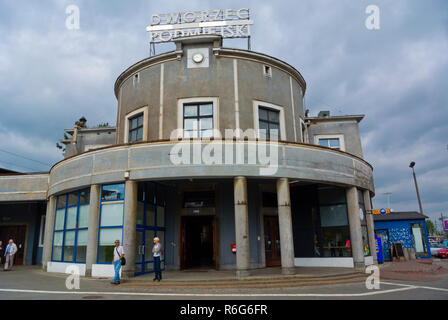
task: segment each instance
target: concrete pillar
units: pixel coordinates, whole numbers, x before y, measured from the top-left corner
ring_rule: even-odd
[[[294,261],[294,247],[292,225],[291,209],[290,204],[290,195],[289,182],[287,178],[281,178],[277,180],[277,190],[278,210],[279,224],[280,240],[281,254],[282,274],[295,274]]]
[[[123,231],[123,247],[126,260],[126,264],[122,270],[122,275],[123,279],[134,277],[135,269],[136,240],[136,231],[137,209],[137,192],[138,183],[134,181],[126,181],[125,186],[124,220]]]
[[[364,270],[365,266],[362,236],[360,219],[360,215],[358,199],[358,195],[356,187],[351,187],[346,189],[346,193],[348,214],[349,225],[350,233],[350,238],[351,246],[355,269],[360,269]]]
[[[96,263],[97,255],[98,241],[99,215],[100,205],[101,185],[91,185],[90,190],[89,216],[88,221],[88,237],[86,259],[86,276],[90,277],[92,272],[92,265]]]
[[[368,231],[369,243],[370,251],[373,258],[374,264],[378,263],[377,259],[376,248],[376,244],[374,226],[374,221],[373,216],[371,212],[372,208],[371,205],[371,201],[370,194],[369,190],[364,190],[363,192],[364,204],[366,211],[370,211],[370,213],[366,213],[367,231]]]
[[[47,264],[50,260],[51,262],[52,245],[54,225],[55,214],[56,202],[56,196],[52,196],[47,200],[47,205],[44,236],[44,244],[42,256],[42,267],[45,272],[47,269]]]
[[[236,254],[237,277],[244,277],[249,275],[250,260],[249,239],[248,211],[247,202],[247,183],[245,177],[236,177],[234,180],[234,199],[235,221]]]

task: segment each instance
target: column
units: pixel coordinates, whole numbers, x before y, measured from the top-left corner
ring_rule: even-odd
[[[96,263],[97,256],[98,240],[98,231],[99,217],[101,189],[101,185],[91,185],[90,190],[89,216],[88,221],[88,237],[86,259],[86,276],[90,277],[92,273],[92,265]]]
[[[134,181],[126,181],[125,186],[124,220],[123,231],[123,247],[126,260],[126,264],[122,270],[122,278],[124,279],[134,277],[135,269],[136,238],[136,230],[137,208],[137,192],[138,183]]]
[[[360,211],[358,200],[358,195],[356,187],[351,187],[346,189],[346,193],[348,214],[351,247],[353,256],[354,264],[355,269],[364,269],[365,265],[364,258],[363,245],[361,229],[360,216]]]
[[[376,244],[374,226],[374,221],[373,216],[371,212],[372,208],[371,205],[371,201],[370,194],[369,190],[364,190],[363,193],[364,200],[364,204],[366,211],[370,211],[370,213],[366,213],[366,219],[368,232],[369,242],[370,251],[373,258],[374,264],[377,264]]]
[[[247,183],[245,177],[236,177],[234,180],[234,189],[235,223],[236,253],[236,257],[237,277],[244,277],[249,275],[250,260],[249,241],[248,209],[247,204]]]
[[[52,245],[53,234],[54,226],[55,213],[56,201],[56,196],[51,196],[47,202],[47,206],[45,223],[44,240],[44,244],[42,256],[42,267],[44,271],[46,271],[48,262],[51,261]]]
[[[287,178],[281,178],[277,180],[277,190],[278,210],[279,224],[280,240],[281,254],[282,274],[295,274],[294,261],[294,247],[293,238],[291,210],[290,203],[290,195],[289,182]]]

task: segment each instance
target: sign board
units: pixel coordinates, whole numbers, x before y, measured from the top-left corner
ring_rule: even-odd
[[[391,212],[391,210],[389,209],[385,209],[384,208],[380,209],[372,210],[372,214],[382,214],[380,215],[390,214]]]
[[[447,231],[448,231],[448,220],[444,220],[444,230]]]
[[[381,236],[380,234],[375,234],[375,238],[376,248],[377,259],[378,263],[382,263],[384,262],[383,253],[382,247]]]
[[[393,250],[392,256],[395,257],[400,260],[401,256],[405,261],[406,259],[404,253],[403,247],[401,242],[394,242],[393,245]]]
[[[145,29],[149,32],[150,38],[150,43],[156,43],[171,42],[177,38],[198,35],[220,35],[224,38],[250,38],[250,26],[254,23],[250,18],[250,13],[248,8],[239,9],[209,10],[185,12],[166,14],[156,14],[151,16],[151,24]]]

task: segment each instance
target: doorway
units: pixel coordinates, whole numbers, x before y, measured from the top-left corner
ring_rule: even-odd
[[[26,231],[27,227],[24,225],[20,226],[6,226],[0,227],[0,239],[3,243],[3,245],[5,251],[8,244],[9,239],[13,239],[13,240],[17,247],[17,252],[14,258],[14,265],[23,265],[24,261],[24,257],[26,237]]]
[[[265,250],[266,266],[268,267],[281,266],[281,257],[280,242],[279,227],[278,216],[264,216],[264,232]]]
[[[216,220],[214,216],[183,216],[181,219],[181,264],[180,269],[201,268],[217,268],[216,257],[217,250],[216,245]]]

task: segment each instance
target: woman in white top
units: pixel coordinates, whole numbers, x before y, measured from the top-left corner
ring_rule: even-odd
[[[157,237],[155,237],[154,240],[154,245],[152,250],[154,259],[154,264],[155,278],[152,280],[154,281],[158,280],[159,282],[162,278],[162,277],[160,265],[161,255],[163,252],[161,244],[158,242],[161,240]]]

